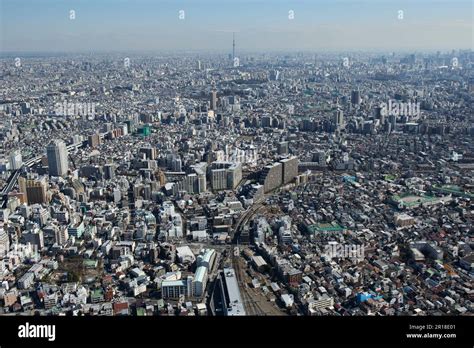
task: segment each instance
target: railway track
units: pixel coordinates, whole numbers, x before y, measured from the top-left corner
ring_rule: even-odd
[[[245,273],[241,266],[240,262],[239,257],[234,255],[232,259],[234,268],[236,272],[237,281],[241,290],[241,294],[243,303],[245,308],[249,315],[266,315],[266,313],[262,310],[258,304],[249,293],[245,280]]]

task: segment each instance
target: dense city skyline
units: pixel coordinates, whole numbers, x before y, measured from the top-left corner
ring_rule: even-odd
[[[0,263],[4,315],[12,312],[71,313],[75,315],[139,315],[145,310],[152,315],[372,315],[465,315],[473,310],[466,286],[472,270],[473,169],[472,76],[472,50],[414,54],[269,54],[245,55],[232,59],[232,54],[144,56],[70,55],[62,57],[29,57],[0,59],[2,73],[0,138],[3,144],[0,153],[0,252],[7,262]],[[136,298],[148,301],[145,309]],[[21,263],[8,261],[19,255]]]

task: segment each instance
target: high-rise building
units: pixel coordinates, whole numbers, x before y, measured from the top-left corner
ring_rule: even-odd
[[[211,170],[211,183],[213,190],[223,190],[227,189],[227,173],[226,169],[215,169]]]
[[[57,140],[50,143],[47,147],[47,153],[49,173],[52,176],[63,176],[67,173],[68,167],[68,153],[67,148],[65,144],[62,140]]]
[[[357,105],[361,103],[361,99],[360,92],[359,90],[355,90],[351,92],[351,103],[355,105]]]
[[[192,173],[193,174],[189,174],[183,179],[182,183],[182,187],[187,193],[194,194],[199,194],[206,191],[206,183],[205,176],[204,174],[200,174]]]
[[[18,182],[19,190],[20,192],[26,195],[27,193],[26,178],[19,176],[18,178]]]
[[[110,180],[114,179],[115,175],[115,165],[113,164],[106,164],[103,168],[104,173],[104,177],[106,180]]]
[[[49,202],[48,187],[48,183],[45,177],[37,179],[28,179],[23,183],[24,178],[22,178],[20,188],[23,189],[22,186],[24,186],[26,193],[28,204],[45,204]]]
[[[100,144],[100,135],[98,134],[93,134],[88,136],[88,143],[89,147],[95,148],[99,146]]]
[[[242,164],[240,163],[233,163],[227,170],[227,188],[230,189],[235,189],[242,179]]]
[[[280,142],[278,145],[278,154],[285,155],[283,154],[288,154],[289,150],[288,146],[288,142]]]
[[[63,227],[59,228],[61,229],[56,230],[55,235],[55,240],[57,244],[62,246],[63,245],[68,241],[69,237],[68,229]]]
[[[139,153],[142,155],[144,155],[146,159],[156,160],[158,152],[156,148],[149,146],[147,147],[142,147],[139,149]]]
[[[374,109],[374,118],[380,120],[380,124],[383,126],[385,123],[385,114],[382,107],[379,106]]]
[[[335,112],[334,117],[334,122],[337,128],[343,126],[344,122],[343,112],[342,110],[338,108]]]
[[[239,184],[242,179],[242,164],[238,162],[215,161],[211,165],[211,170],[210,175],[211,179],[211,183],[213,190],[230,190],[235,188]]]
[[[3,226],[3,222],[0,222],[0,257],[2,257],[8,253],[9,249],[9,238],[7,233],[4,229]]]
[[[198,189],[199,193],[205,192],[207,189],[206,175],[203,172],[202,174],[198,174]]]
[[[264,115],[266,116],[262,116],[261,121],[262,127],[272,127],[272,117],[268,115]]]
[[[260,181],[264,186],[264,192],[266,193],[275,189],[281,186],[282,182],[283,174],[283,170],[282,172],[283,167],[282,163],[274,163],[264,167],[260,173]]]
[[[179,158],[174,158],[171,163],[171,167],[174,172],[181,172],[182,170],[182,160]]]
[[[211,92],[210,103],[210,109],[212,110],[216,110],[217,108],[217,91],[213,91]]]
[[[294,157],[287,158],[280,161],[280,164],[281,162],[283,166],[282,173],[282,180],[283,184],[286,184],[292,181],[298,174],[298,159],[296,156],[292,156]]]
[[[10,167],[11,170],[17,170],[21,168],[23,163],[22,162],[22,156],[20,151],[18,150],[16,150],[12,152],[9,157]]]

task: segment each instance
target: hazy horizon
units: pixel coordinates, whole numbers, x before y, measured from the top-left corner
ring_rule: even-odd
[[[232,31],[236,37],[236,52],[283,51],[323,51],[328,52],[351,51],[393,52],[406,51],[430,51],[460,49],[473,49],[473,6],[470,0],[243,0],[233,2],[226,0],[52,0],[0,0],[0,47],[2,52],[74,53],[139,52],[158,52],[185,51],[230,53],[232,49]],[[75,10],[75,19],[70,19],[70,10]],[[399,10],[403,11],[403,19],[399,19]]]

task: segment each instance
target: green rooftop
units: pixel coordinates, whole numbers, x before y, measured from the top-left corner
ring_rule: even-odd
[[[87,259],[83,261],[83,265],[87,268],[96,268],[98,264],[98,261],[96,260]]]
[[[422,196],[413,195],[409,193],[401,195],[395,195],[392,197],[393,199],[396,203],[406,207],[411,207],[419,205],[427,202],[431,202],[437,200],[437,197],[429,196],[424,195]]]
[[[311,225],[307,227],[310,234],[312,234],[320,232],[341,232],[345,230],[345,227],[343,227],[335,223],[321,223],[317,224]]]
[[[103,290],[101,289],[96,289],[91,292],[91,298],[102,298],[103,296]]]

